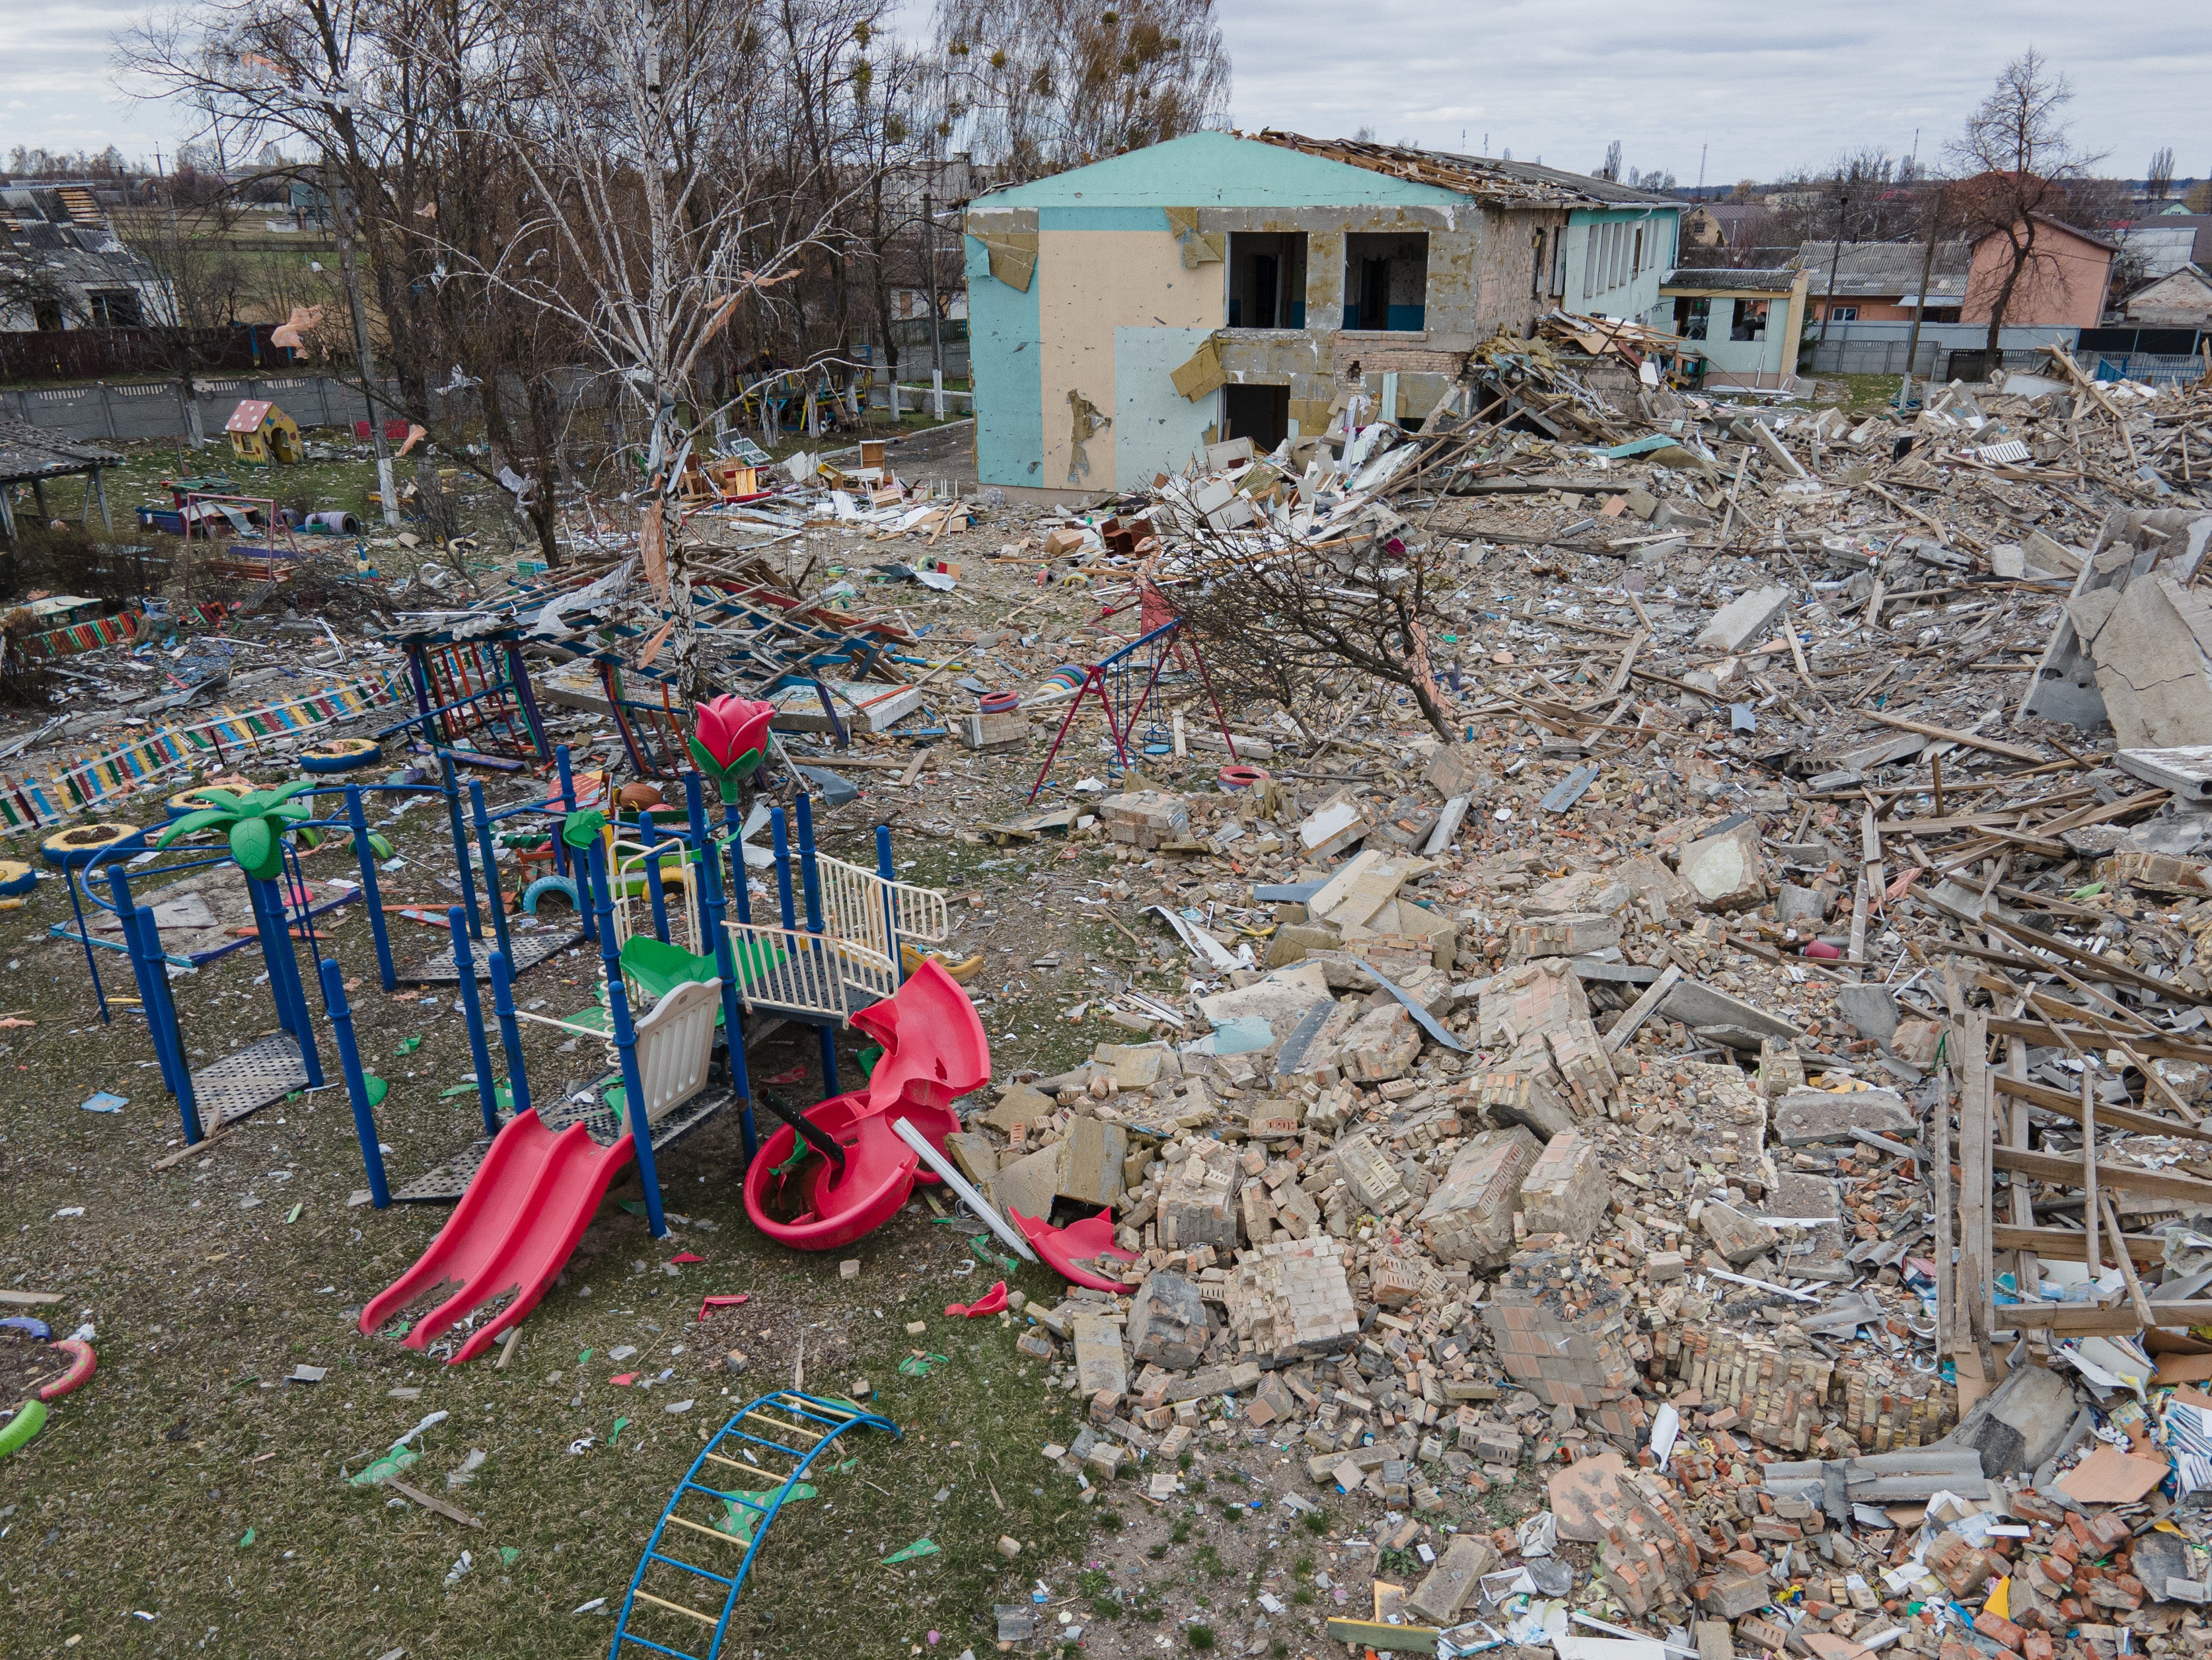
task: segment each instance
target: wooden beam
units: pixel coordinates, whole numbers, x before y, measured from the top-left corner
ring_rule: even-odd
[[[1990,1341],[1992,1268],[1990,1238],[1991,1216],[1992,1093],[1987,1060],[1987,1015],[1977,1012],[1967,1015],[1961,1035],[1960,1172],[1958,1313],[1973,1347],[1984,1348]]]
[[[2097,1116],[2109,1127],[2146,1134],[2171,1135],[2212,1142],[2212,1132],[2153,1114],[2100,1103]],[[2059,1114],[2079,1124],[2082,1116],[2079,1098],[2065,1091],[2000,1073],[1994,1079],[1997,1093]]]
[[[2195,1061],[2212,1066],[2212,1049],[2171,1039],[2138,1034],[2122,1029],[2118,1035],[2124,1036],[2130,1048],[2143,1056]],[[1993,1016],[1990,1028],[1993,1034],[2021,1037],[2036,1043],[2045,1043],[2052,1033],[2043,1024]],[[2087,1048],[2110,1048],[2113,1031],[2057,1028],[2078,1045]],[[1972,951],[1954,943],[1947,943],[1945,948],[1992,960],[2002,954]],[[2098,1019],[2093,1011],[2075,1010],[2076,1014]],[[2048,964],[2028,964],[2039,970],[2047,969]]]
[[[2096,1178],[2101,1189],[2146,1193],[2154,1196],[2193,1201],[2212,1207],[2212,1182],[2100,1161],[2096,1165]],[[2086,1176],[2083,1161],[2075,1158],[2002,1147],[1994,1151],[1993,1167],[2054,1184],[2081,1189]]]
[[[1649,986],[1602,1040],[1607,1053],[1616,1053],[1626,1043],[1683,976],[1680,965],[1670,964],[1656,981]]]
[[[2029,748],[1985,738],[1972,733],[1913,721],[1875,709],[1863,709],[1858,712],[1878,723],[1937,740],[1963,745],[2032,765],[2041,765],[2046,757]]]
[[[2081,1261],[2086,1257],[2087,1233],[2072,1229],[1993,1223],[1991,1230],[1993,1249],[2029,1251],[2051,1260]],[[2158,1236],[2124,1235],[2129,1255],[2136,1262],[2153,1265],[2162,1259],[2164,1241]]]
[[[1997,1312],[2001,1326],[2046,1329],[2055,1335],[2133,1331],[2138,1325],[2133,1309],[2087,1304],[2039,1302],[2003,1305]],[[2212,1301],[2160,1302],[2154,1298],[2150,1304],[2153,1324],[2166,1327],[2187,1327],[2212,1319]]]

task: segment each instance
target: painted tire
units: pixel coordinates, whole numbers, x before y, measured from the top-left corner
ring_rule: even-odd
[[[27,863],[11,860],[0,860],[0,897],[14,897],[29,893],[36,886],[37,876],[35,869]]]
[[[169,797],[165,804],[166,815],[173,822],[187,816],[192,812],[216,807],[221,804],[207,798],[205,787],[201,787],[180,792]],[[235,796],[239,792],[227,792]]]
[[[39,1392],[39,1402],[46,1402],[70,1394],[90,1378],[96,1368],[96,1357],[90,1345],[82,1340],[65,1339],[54,1341],[51,1346],[70,1356],[71,1364],[61,1377],[45,1386]]]
[[[1217,779],[1224,790],[1237,791],[1255,787],[1267,781],[1271,775],[1262,768],[1239,763],[1220,769]]]
[[[986,714],[1012,712],[1018,708],[1020,701],[1019,693],[1012,691],[1000,691],[983,694],[979,700],[979,711]]]
[[[548,893],[559,893],[567,897],[573,909],[577,907],[577,892],[575,882],[569,878],[549,875],[532,881],[525,891],[520,902],[521,909],[534,918],[540,900]]]
[[[300,762],[305,771],[313,775],[337,774],[379,763],[383,757],[380,745],[366,738],[334,739],[301,751]]]
[[[138,826],[111,822],[97,821],[56,831],[41,841],[40,852],[49,863],[64,869],[82,868],[99,854],[114,848],[135,849],[144,842],[144,831]]]
[[[3,1457],[25,1445],[39,1433],[47,1421],[48,1411],[44,1401],[33,1400],[24,1403],[4,1427],[0,1427],[0,1457]]]
[[[47,1323],[33,1316],[11,1316],[0,1322],[0,1330],[12,1330],[21,1331],[41,1341],[52,1341],[52,1330]]]

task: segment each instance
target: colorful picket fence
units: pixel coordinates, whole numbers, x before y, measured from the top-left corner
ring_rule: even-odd
[[[13,834],[42,829],[165,780],[172,775],[210,761],[228,770],[268,762],[264,745],[325,727],[412,696],[404,669],[397,666],[291,699],[242,711],[225,709],[204,722],[153,732],[123,745],[84,756],[44,775],[0,776],[0,832]]]

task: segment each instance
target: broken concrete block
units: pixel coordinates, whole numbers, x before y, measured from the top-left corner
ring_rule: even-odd
[[[1947,1438],[1946,1444],[1971,1447],[1979,1453],[1984,1474],[1994,1480],[2035,1469],[2055,1455],[2069,1433],[2077,1411],[2073,1383],[2067,1374],[2035,1365],[2013,1367],[1992,1392],[1976,1404]]]
[[[1781,1236],[1764,1221],[1744,1213],[1723,1202],[1707,1202],[1700,1213],[1698,1223],[1712,1242],[1714,1250],[1734,1267],[1739,1268],[1774,1248]]]
[[[1593,1024],[1586,1018],[1571,1020],[1546,1032],[1544,1038],[1559,1077],[1578,1112],[1584,1116],[1606,1113],[1619,1081],[1611,1056]]]
[[[1330,857],[1364,838],[1373,826],[1358,800],[1348,791],[1340,791],[1304,819],[1296,830],[1299,851],[1305,857],[1316,860]]]
[[[1158,1226],[1161,1245],[1170,1250],[1186,1250],[1197,1245],[1212,1245],[1224,1252],[1235,1250],[1238,1240],[1239,1214],[1235,1201],[1241,1177],[1236,1152],[1220,1142],[1207,1140],[1191,1142],[1188,1156],[1170,1166],[1159,1195]]]
[[[1424,780],[1446,798],[1485,794],[1493,781],[1488,769],[1482,763],[1478,751],[1468,746],[1453,744],[1440,745],[1431,757]]]
[[[1303,923],[1280,924],[1270,939],[1263,966],[1273,968],[1299,961],[1309,953],[1336,949],[1341,943],[1341,931],[1326,925]]]
[[[1693,642],[1699,648],[1733,653],[1743,649],[1747,645],[1761,640],[1784,613],[1793,594],[1789,587],[1778,585],[1759,588],[1741,596],[1719,610]]]
[[[1440,1627],[1453,1625],[1483,1575],[1494,1568],[1500,1559],[1495,1548],[1481,1535],[1462,1534],[1454,1536],[1435,1564],[1403,1604],[1406,1613],[1424,1622]]]
[[[1479,1075],[1473,1080],[1471,1101],[1504,1124],[1525,1126],[1542,1142],[1574,1128],[1577,1115],[1556,1094],[1549,1074],[1529,1072],[1495,1072]]]
[[[1161,791],[1145,790],[1106,796],[1098,802],[1097,815],[1114,841],[1146,849],[1154,849],[1170,842],[1187,840],[1189,831],[1188,809],[1182,799]]]
[[[1504,1262],[1513,1254],[1514,1237],[1512,1221],[1522,1183],[1542,1150],[1534,1135],[1518,1126],[1509,1129],[1487,1132],[1470,1139],[1457,1152],[1449,1171],[1417,1218],[1430,1252],[1440,1261],[1486,1267]]]
[[[1381,1216],[1402,1209],[1413,1202],[1396,1170],[1367,1134],[1355,1134],[1340,1140],[1334,1154],[1335,1165],[1355,1203],[1365,1211]]]
[[[1130,1308],[1128,1330],[1131,1354],[1139,1363],[1150,1362],[1178,1371],[1196,1365],[1202,1357],[1211,1329],[1206,1308],[1195,1284],[1182,1274],[1157,1270],[1139,1287]]]
[[[1507,960],[1510,964],[1541,958],[1578,956],[1620,946],[1624,930],[1618,916],[1590,913],[1569,913],[1539,918],[1528,918],[1514,923],[1509,932]]]
[[[1834,1000],[1837,1014],[1854,1028],[1860,1037],[1887,1045],[1896,1031],[1900,1017],[1895,996],[1884,986],[1874,984],[1847,984],[1835,987]]]
[[[2130,581],[2089,645],[2099,688],[2119,748],[2178,747],[2212,743],[2212,610],[2199,593],[2162,574]],[[2069,616],[2081,601],[2113,592],[2106,589],[2080,596],[2069,607]]]
[[[1610,1201],[1611,1188],[1595,1144],[1576,1131],[1558,1134],[1543,1148],[1522,1186],[1520,1201],[1528,1232],[1563,1234],[1580,1243],[1594,1234]]]
[[[1765,891],[1764,861],[1757,822],[1747,818],[1687,844],[1681,851],[1679,868],[1682,879],[1697,891],[1701,909],[1717,911],[1737,910],[1762,903]]]
[[[1775,1140],[1784,1146],[1800,1146],[1823,1141],[1848,1140],[1854,1128],[1887,1135],[1915,1136],[1919,1129],[1917,1115],[1900,1093],[1891,1090],[1870,1089],[1839,1093],[1814,1089],[1790,1090],[1774,1105],[1771,1118]]]
[[[1827,895],[1819,889],[1807,889],[1784,881],[1778,885],[1776,895],[1776,913],[1778,924],[1785,927],[1796,926],[1816,927],[1826,919]]]
[[[1420,1029],[1403,1006],[1394,1001],[1364,1013],[1337,1042],[1337,1062],[1347,1079],[1369,1084],[1389,1081],[1404,1076],[1419,1057],[1423,1039]]]
[[[987,1195],[1000,1210],[1016,1209],[1030,1217],[1047,1217],[1059,1189],[1062,1143],[1056,1143],[1006,1164],[991,1176],[987,1185]]]
[[[1731,1046],[1757,1050],[1762,1037],[1796,1043],[1805,1034],[1790,1022],[1686,976],[1661,1003],[1659,1012],[1668,1019],[1679,1021],[1696,1032],[1711,1030]]]
[[[1433,868],[1427,860],[1413,857],[1395,856],[1370,848],[1356,855],[1307,901],[1310,920],[1334,924],[1348,937],[1357,937],[1354,931],[1370,927],[1406,883]]]
[[[1322,1353],[1343,1346],[1359,1332],[1359,1314],[1350,1291],[1342,1244],[1327,1235],[1301,1241],[1278,1240],[1247,1254],[1224,1286],[1224,1297],[1231,1328],[1243,1344],[1249,1343],[1249,1358],[1262,1365],[1283,1365],[1303,1356]]]
[[[1092,1066],[1105,1071],[1117,1091],[1133,1091],[1148,1089],[1162,1078],[1181,1076],[1172,1052],[1163,1043],[1140,1044],[1100,1044],[1093,1051]]]
[[[1077,1315],[1073,1321],[1073,1351],[1079,1388],[1083,1394],[1094,1395],[1102,1391],[1127,1395],[1128,1377],[1121,1324],[1097,1316]]]
[[[1518,1048],[1524,1038],[1565,1028],[1573,1019],[1589,1020],[1591,1012],[1586,995],[1570,961],[1563,958],[1539,958],[1493,976],[1482,990],[1478,1006],[1478,1042],[1485,1048],[1509,1051]]]
[[[1060,1146],[1056,1194],[1090,1206],[1112,1205],[1123,1193],[1122,1173],[1128,1150],[1128,1132],[1120,1124],[1109,1124],[1092,1116],[1077,1116],[1069,1122],[1067,1137]]]

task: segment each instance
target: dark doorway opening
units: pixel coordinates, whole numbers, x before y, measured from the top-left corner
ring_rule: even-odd
[[[1231,385],[1223,387],[1223,417],[1225,438],[1249,438],[1257,454],[1267,454],[1279,447],[1289,435],[1289,387],[1285,386]]]
[[[1304,233],[1231,233],[1229,238],[1228,326],[1258,329],[1299,329],[1304,326],[1308,238]]]

